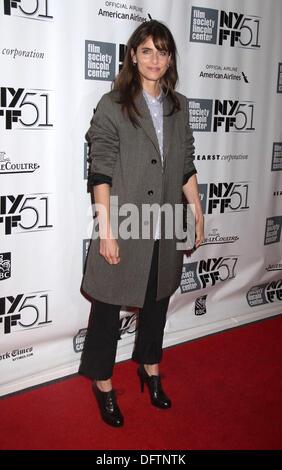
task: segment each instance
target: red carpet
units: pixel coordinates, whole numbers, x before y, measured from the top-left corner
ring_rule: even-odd
[[[83,377],[75,377],[14,396],[0,401],[0,448],[5,450],[27,449],[55,449],[148,450],[152,449],[183,450],[282,450],[282,383],[281,370],[282,348],[282,316],[280,316],[197,340],[165,350],[161,370],[165,375],[163,382],[164,389],[174,402],[171,410],[160,410],[151,406],[147,389],[141,394],[136,372],[137,365],[131,361],[115,365],[114,388],[123,389],[124,393],[117,398],[125,419],[124,428],[113,429],[101,421],[96,403],[91,390],[91,382]]]

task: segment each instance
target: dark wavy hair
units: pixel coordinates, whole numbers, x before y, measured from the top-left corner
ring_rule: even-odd
[[[134,99],[142,92],[142,86],[138,67],[133,65],[131,54],[132,48],[136,54],[138,46],[144,42],[147,38],[151,36],[155,47],[159,50],[164,50],[171,54],[170,65],[166,72],[160,79],[160,85],[165,95],[170,97],[172,102],[172,108],[169,115],[171,115],[180,109],[180,104],[174,90],[178,79],[176,56],[177,52],[174,39],[169,29],[163,24],[156,20],[151,20],[143,23],[133,32],[127,44],[127,49],[122,67],[119,73],[114,80],[114,90],[118,90],[120,95],[118,103],[122,105],[122,109],[127,112],[129,118],[135,127],[139,126],[137,115],[141,116],[140,111],[135,107]]]

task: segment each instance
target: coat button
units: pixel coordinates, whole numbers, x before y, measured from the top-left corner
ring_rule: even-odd
[[[151,162],[152,164],[156,164],[157,162],[157,160],[156,159],[152,159]]]
[[[153,190],[149,190],[148,193],[149,196],[153,195]]]

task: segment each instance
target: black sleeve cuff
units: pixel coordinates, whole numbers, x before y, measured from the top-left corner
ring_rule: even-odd
[[[183,186],[187,183],[189,179],[192,175],[197,173],[197,171],[198,170],[194,169],[188,173],[185,174],[183,180]]]
[[[112,186],[112,178],[106,175],[98,173],[93,173],[91,174],[90,174],[88,179],[89,183],[89,186],[93,186],[101,184],[110,184],[108,185]]]

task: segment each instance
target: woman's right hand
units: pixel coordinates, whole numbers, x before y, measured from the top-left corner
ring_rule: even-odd
[[[100,255],[104,257],[106,261],[110,264],[117,264],[120,262],[119,251],[119,247],[116,240],[113,238],[101,238],[100,241],[100,252],[99,250]]]

